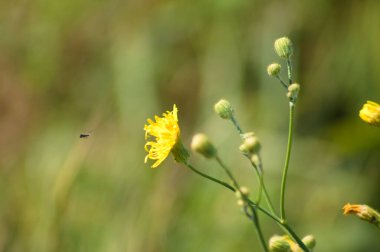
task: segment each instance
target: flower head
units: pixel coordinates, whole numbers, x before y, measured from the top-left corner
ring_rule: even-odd
[[[229,101],[225,100],[226,99],[221,99],[214,105],[214,109],[217,114],[223,119],[231,119],[232,115],[233,117],[233,112],[234,112],[232,107]]]
[[[300,85],[298,83],[294,83],[292,84],[288,87],[288,91],[287,96],[290,100],[291,101],[294,103],[295,103],[298,97],[298,96],[300,89]]]
[[[380,228],[380,213],[379,213],[374,209],[367,205],[361,204],[353,204],[347,203],[343,208],[343,213],[344,215],[353,214],[357,216],[361,219],[365,221],[369,222],[375,225],[379,228]]]
[[[260,151],[261,147],[261,145],[259,140],[256,135],[252,132],[251,132],[244,134],[244,136],[243,144],[241,144],[239,148],[243,153],[248,155],[251,156],[252,154],[256,154]]]
[[[178,123],[178,118],[177,114],[178,110],[176,106],[177,105],[173,105],[173,111],[166,111],[162,117],[155,116],[155,122],[150,119],[147,120],[148,124],[144,126],[145,134],[145,139],[148,139],[149,137],[153,137],[155,141],[148,141],[145,145],[145,150],[149,153],[145,158],[145,164],[148,159],[156,160],[152,167],[155,168],[161,164],[171,152],[174,154],[175,158],[178,162],[182,162],[186,160],[188,156],[188,152],[184,148],[180,140],[180,129]]]
[[[284,37],[277,39],[274,44],[274,47],[276,52],[281,58],[285,58],[288,59],[292,56],[293,52],[293,47],[292,42],[289,38],[285,37]]]
[[[365,122],[371,125],[373,125],[379,127],[380,127],[380,105],[375,102],[371,101],[367,101],[367,103],[363,105],[363,106],[359,113],[360,118]]]
[[[268,64],[267,71],[268,75],[274,77],[278,77],[279,74],[281,70],[281,65],[277,63],[273,63],[269,65]]]

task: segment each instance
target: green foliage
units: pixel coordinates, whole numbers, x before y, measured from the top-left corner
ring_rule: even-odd
[[[38,1],[0,1],[0,251],[155,251],[226,251],[256,251],[260,248],[253,235],[253,229],[235,205],[235,197],[193,175],[189,171],[169,160],[155,170],[144,164],[144,119],[170,108],[174,103],[178,105],[184,145],[188,147],[194,130],[208,131],[221,153],[228,153],[226,161],[254,193],[257,185],[238,149],[240,143],[232,128],[227,129],[213,113],[212,106],[222,96],[235,104],[237,117],[259,135],[266,169],[267,184],[279,185],[286,143],[287,111],[286,98],[274,79],[268,77],[265,70],[275,57],[272,47],[274,39],[286,35],[296,44],[293,54],[296,78],[302,85],[296,113],[294,146],[288,180],[287,199],[287,217],[301,235],[313,232],[318,242],[317,251],[379,251],[378,230],[355,219],[341,216],[341,207],[348,202],[363,202],[379,209],[380,149],[380,129],[363,124],[358,117],[359,108],[367,100],[380,101],[379,15],[380,1],[349,1],[345,4],[329,1],[214,1],[206,0],[184,1],[90,1],[86,0]],[[263,216],[262,223],[266,235],[282,231]],[[198,166],[224,177],[223,173],[212,164],[196,160]],[[274,199],[281,189],[270,187],[270,193]],[[89,138],[79,140],[79,133],[92,132]]]

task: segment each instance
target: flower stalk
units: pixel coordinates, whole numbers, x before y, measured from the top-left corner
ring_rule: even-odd
[[[289,127],[288,138],[286,154],[284,167],[283,170],[282,180],[281,184],[280,201],[280,216],[283,221],[287,220],[286,219],[285,210],[285,193],[287,176],[292,147],[293,133],[293,128],[294,114],[295,104],[291,102],[289,104],[289,112],[290,110],[289,117]]]
[[[283,236],[273,236],[269,244],[272,252],[274,247],[278,251],[287,251],[287,242],[291,251],[297,251],[301,250],[308,252],[315,246],[315,238],[312,236],[308,236],[301,239],[288,224],[285,211],[285,193],[287,177],[292,149],[294,116],[295,106],[300,88],[299,84],[293,83],[292,74],[292,66],[291,57],[293,53],[292,41],[288,38],[284,37],[275,41],[274,47],[277,54],[286,60],[288,79],[288,84],[281,80],[279,74],[281,70],[281,65],[277,63],[270,64],[267,69],[268,75],[277,78],[287,91],[287,96],[289,99],[289,124],[287,145],[284,165],[282,173],[280,196],[280,215],[276,213],[266,188],[263,176],[264,172],[260,155],[261,145],[259,140],[253,132],[245,133],[240,126],[234,115],[234,110],[230,103],[224,99],[215,104],[214,110],[222,119],[226,119],[231,121],[243,141],[239,148],[243,155],[250,160],[251,165],[254,169],[259,184],[257,197],[256,201],[252,201],[249,197],[248,189],[244,187],[240,187],[238,182],[231,171],[222,161],[216,149],[205,134],[197,134],[192,138],[191,149],[209,159],[215,159],[230,179],[230,183],[220,180],[202,172],[189,163],[189,153],[182,143],[180,136],[180,129],[178,124],[177,107],[173,105],[173,111],[166,111],[161,117],[155,116],[155,121],[148,119],[148,124],[143,127],[146,132],[145,137],[148,141],[145,145],[145,149],[148,153],[145,158],[145,162],[150,159],[155,161],[151,168],[159,166],[171,152],[176,161],[183,164],[198,175],[208,180],[218,184],[233,192],[235,192],[238,198],[238,205],[242,207],[246,216],[251,220],[254,226],[263,251],[270,252],[264,237],[259,220],[258,212],[262,213],[276,222],[287,234]],[[363,120],[374,125],[374,117],[377,121],[378,111],[378,104],[372,102],[364,106],[360,116]],[[360,208],[352,208],[351,212],[355,212],[359,217],[368,221],[369,213],[375,213],[370,211],[356,212]],[[263,194],[269,209],[259,206]],[[373,218],[379,227],[380,220],[378,212],[375,218],[371,217],[370,222],[374,224]]]

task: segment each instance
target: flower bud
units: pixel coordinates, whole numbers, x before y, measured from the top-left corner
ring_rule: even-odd
[[[295,101],[297,100],[300,89],[300,85],[296,83],[291,84],[288,88],[288,91],[287,96],[291,101]]]
[[[268,75],[273,77],[277,77],[279,74],[281,70],[281,65],[277,63],[273,63],[269,65],[268,64],[267,71]]]
[[[228,100],[222,99],[221,100],[217,102],[214,106],[214,109],[215,111],[221,118],[226,119],[230,119],[233,115],[233,109],[231,105]]]
[[[261,147],[260,141],[258,139],[254,134],[250,135],[247,135],[247,133],[244,137],[244,141],[242,145],[241,144],[239,148],[243,153],[252,154],[257,153],[260,151]]]
[[[243,207],[247,204],[244,203],[246,202],[241,199],[240,198],[237,202],[237,204],[239,207]]]
[[[215,157],[217,152],[216,150],[205,134],[199,133],[195,135],[194,135],[192,139],[191,146],[192,150],[199,153],[200,154],[207,158],[211,158]]]
[[[242,137],[243,137],[243,139],[249,138],[250,137],[255,136],[257,135],[253,132],[246,132],[248,133],[244,133]]]
[[[253,164],[255,164],[255,166],[259,167],[261,165],[261,161],[259,155],[255,154],[253,154],[250,159]]]
[[[367,101],[367,103],[363,105],[363,106],[359,113],[360,118],[365,122],[371,125],[375,126],[380,127],[380,105],[375,102],[371,101]]]
[[[288,241],[288,240],[287,236],[276,236],[278,235],[271,237],[269,241],[269,248],[271,252],[291,252],[291,247]]]
[[[248,188],[243,186],[244,187],[240,187],[240,191],[243,195],[248,196],[249,194],[249,189]]]
[[[343,208],[343,214],[346,215],[350,214],[354,214],[363,220],[371,223],[375,225],[380,228],[380,213],[379,213],[375,210],[367,205],[355,205],[357,204],[352,205],[348,203]]]
[[[242,197],[242,195],[248,197],[249,195],[249,190],[248,188],[243,186],[244,187],[240,187],[240,190],[236,190],[235,194],[237,198],[241,199]]]
[[[276,52],[281,58],[285,58],[288,59],[292,56],[293,52],[293,47],[292,43],[290,39],[286,37],[282,37],[282,38],[277,39],[274,44],[274,47]]]
[[[302,242],[310,249],[313,249],[316,245],[316,240],[314,236],[312,235],[308,235],[302,238]]]

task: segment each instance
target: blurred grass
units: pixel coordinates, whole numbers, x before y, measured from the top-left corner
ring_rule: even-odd
[[[166,110],[176,103],[180,109],[180,121],[184,142],[188,145],[191,135],[199,131],[208,133],[239,179],[253,190],[258,187],[245,161],[238,153],[239,140],[231,125],[218,119],[212,112],[212,106],[221,97],[227,98],[235,105],[237,116],[245,130],[254,130],[262,141],[267,183],[271,194],[277,200],[287,132],[287,101],[280,86],[266,75],[266,66],[277,59],[272,49],[274,39],[284,35],[290,36],[295,44],[295,76],[302,86],[301,98],[297,109],[295,147],[290,170],[287,207],[290,221],[302,236],[313,232],[318,242],[318,251],[379,251],[378,231],[354,218],[341,216],[341,207],[346,203],[366,203],[380,209],[379,192],[380,130],[361,123],[357,115],[362,103],[369,99],[380,102],[380,53],[379,48],[380,2],[376,1],[213,1],[207,0],[185,1],[85,1],[18,1],[0,1],[0,170],[0,251],[257,251],[259,247],[252,226],[236,208],[234,195],[204,181],[169,159],[155,171],[143,164],[144,123],[147,118]],[[222,178],[223,174],[216,165],[194,155],[191,160],[206,172]],[[262,218],[266,238],[280,231],[269,219]],[[79,139],[79,133],[92,132],[90,139]]]

